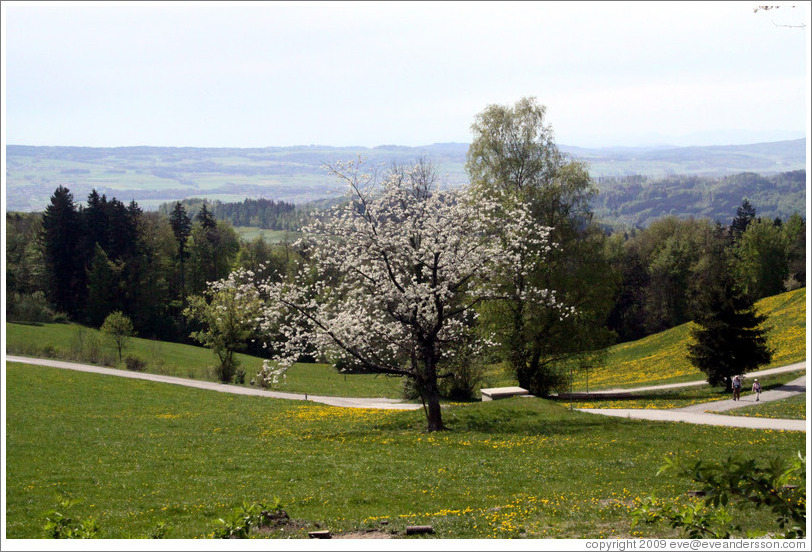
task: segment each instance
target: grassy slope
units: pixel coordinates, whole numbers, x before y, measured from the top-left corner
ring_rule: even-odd
[[[296,364],[289,370],[287,380],[277,388],[281,391],[349,397],[399,397],[401,382],[397,379],[373,375],[344,376],[335,371],[331,366],[323,364]],[[79,334],[84,334],[86,340],[98,339],[103,344],[102,351],[115,361],[115,353],[98,331],[71,324],[55,324],[31,325],[6,323],[7,349],[8,354],[82,361],[75,353]],[[215,356],[207,349],[195,346],[133,338],[128,343],[124,353],[133,354],[147,361],[146,372],[196,379],[215,381],[213,366],[217,363]],[[261,369],[263,359],[238,353],[237,357],[249,380]]]
[[[432,524],[438,538],[674,536],[668,527],[630,529],[629,511],[645,496],[684,500],[692,484],[668,475],[656,476],[666,454],[678,454],[712,461],[734,454],[763,459],[766,453],[787,456],[805,448],[803,432],[773,432],[624,420],[571,411],[544,400],[513,399],[447,408],[443,416],[453,431],[428,435],[422,432],[423,413],[342,409],[309,403],[236,396],[169,385],[10,363],[7,368],[6,528],[8,538],[40,538],[44,512],[56,506],[55,491],[65,491],[82,500],[68,515],[97,517],[105,538],[144,537],[161,521],[169,524],[169,538],[206,537],[216,526],[215,520],[244,502],[264,502],[277,495],[301,528],[294,536],[303,537],[318,524],[336,533],[380,526],[381,518],[391,521],[384,529],[402,532],[406,525]],[[748,514],[742,526],[753,530],[770,528],[762,514]]]
[[[628,387],[704,379],[702,375],[686,359],[691,324],[686,324],[634,342],[617,345],[610,348],[605,366],[590,371],[588,385],[591,390],[615,387]],[[343,376],[324,364],[297,364],[290,370],[286,382],[278,388],[283,391],[341,396],[378,397],[400,397],[399,379],[370,375]],[[779,366],[805,360],[806,335],[805,330],[806,290],[800,289],[759,301],[758,307],[761,312],[770,316],[768,320],[770,345],[775,351],[771,366]],[[133,339],[127,350],[148,361],[147,371],[175,376],[213,380],[214,358],[210,352],[200,347],[138,339]],[[36,326],[7,323],[7,351],[11,354],[43,355],[70,360],[79,331],[98,336],[98,331],[62,324]],[[483,387],[515,385],[515,379],[505,372],[505,366],[495,366],[487,375]],[[263,360],[245,355],[237,355],[249,379],[259,371]],[[586,389],[587,374],[576,374],[575,390]]]
[[[688,323],[636,341],[617,345],[609,348],[605,366],[591,370],[588,375],[589,389],[618,388],[698,380],[704,379],[704,375],[693,367],[686,358],[692,323]],[[770,328],[768,336],[769,346],[775,350],[771,366],[780,366],[802,361],[806,356],[806,289],[800,289],[760,300],[757,304],[758,311],[769,316],[766,325]],[[583,391],[587,383],[587,375],[581,372],[576,379],[575,388]]]
[[[247,241],[252,241],[260,236],[266,243],[273,244],[277,244],[286,241],[293,242],[301,237],[301,233],[281,230],[272,230],[255,227],[234,227],[240,237]]]

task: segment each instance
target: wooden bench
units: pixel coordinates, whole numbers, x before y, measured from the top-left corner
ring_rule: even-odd
[[[520,387],[503,387],[499,388],[493,388],[481,389],[481,401],[488,401],[512,397],[515,396],[529,396],[529,391]]]

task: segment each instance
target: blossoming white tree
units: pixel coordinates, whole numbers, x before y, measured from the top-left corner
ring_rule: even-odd
[[[309,261],[290,282],[265,282],[261,287],[267,296],[264,325],[268,334],[277,333],[284,337],[275,347],[282,352],[278,361],[292,364],[307,347],[315,347],[320,354],[373,372],[411,378],[423,400],[429,431],[444,430],[437,379],[451,376],[448,359],[463,344],[473,343],[471,324],[476,315],[475,305],[500,293],[500,289],[490,284],[500,272],[529,270],[527,255],[520,254],[532,243],[534,251],[544,251],[535,245],[546,242],[547,228],[536,227],[522,205],[513,206],[509,218],[496,211],[506,208],[497,201],[481,200],[473,203],[466,189],[442,192],[436,189],[434,171],[423,162],[408,170],[396,170],[379,185],[371,175],[361,173],[360,162],[334,167],[330,171],[348,184],[350,201],[334,208],[304,231],[303,250]],[[554,301],[545,290],[527,289],[527,296],[538,301]],[[501,224],[510,221],[498,240],[491,234],[497,219]],[[541,262],[540,256],[529,262]]]

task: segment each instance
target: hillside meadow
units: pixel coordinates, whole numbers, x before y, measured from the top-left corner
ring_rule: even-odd
[[[119,367],[117,355],[110,341],[97,330],[73,324],[49,324],[35,325],[6,323],[7,354],[49,358]],[[297,363],[289,370],[286,381],[277,389],[288,392],[353,397],[400,397],[401,383],[399,379],[367,374],[348,376],[338,373],[331,365]],[[210,381],[217,381],[214,369],[217,358],[210,350],[198,346],[149,340],[135,337],[128,340],[124,353],[134,355],[146,361],[145,371],[150,373]],[[235,357],[246,374],[246,385],[250,385],[250,380],[261,370],[263,359],[238,353]]]
[[[277,496],[293,521],[280,530],[256,536],[306,538],[309,530],[328,529],[337,535],[373,530],[384,536],[403,537],[407,525],[433,525],[435,538],[577,538],[679,536],[667,526],[631,527],[630,511],[651,493],[665,501],[688,501],[692,483],[657,473],[667,454],[711,461],[738,454],[747,457],[789,456],[805,449],[805,433],[734,429],[616,419],[571,410],[543,399],[516,399],[445,407],[444,418],[451,431],[425,434],[423,412],[343,409],[306,402],[238,396],[150,382],[11,363],[6,372],[7,421],[6,496],[7,538],[42,538],[45,512],[57,507],[57,492],[67,493],[79,501],[66,512],[78,519],[96,518],[102,538],[143,538],[160,532],[170,538],[205,538],[213,536],[217,521],[245,503],[269,503]],[[770,517],[748,507],[733,513],[749,530],[771,530]]]
[[[687,358],[691,330],[694,324],[687,323],[636,341],[616,345],[608,348],[604,365],[574,373],[574,390],[583,391],[613,388],[624,388],[699,380],[704,379],[704,375],[691,365]],[[768,346],[774,351],[771,364],[762,368],[782,366],[802,361],[806,358],[806,289],[802,288],[763,299],[756,303],[758,312],[768,316],[765,326],[768,330]]]
[[[629,387],[702,380],[704,375],[690,365],[686,357],[692,324],[688,323],[636,341],[613,346],[608,349],[604,365],[585,371],[574,372],[574,391]],[[96,330],[72,324],[54,324],[34,325],[6,323],[7,353],[13,354],[116,365],[117,359],[111,344]],[[291,368],[285,381],[277,389],[281,391],[352,397],[400,397],[402,387],[400,379],[371,374],[353,375],[340,374],[327,364],[310,364],[298,363]],[[774,351],[772,366],[781,366],[803,361],[806,355],[806,289],[800,289],[758,301],[758,312],[768,315],[769,345]],[[201,347],[134,338],[129,341],[126,351],[146,361],[145,371],[159,374],[215,381],[214,366],[216,359],[211,352]],[[482,387],[515,385],[515,381],[503,365],[496,365],[486,372]],[[246,373],[246,386],[262,366],[262,359],[237,353],[237,358]],[[708,392],[683,391],[684,399],[706,400]]]

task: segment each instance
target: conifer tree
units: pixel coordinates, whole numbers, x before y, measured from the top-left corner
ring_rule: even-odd
[[[86,319],[89,324],[94,327],[100,326],[108,315],[115,309],[121,267],[110,261],[108,256],[100,245],[96,242],[93,258],[87,271],[88,281],[88,298],[86,306]]]
[[[737,209],[735,217],[731,223],[730,230],[729,229],[731,242],[737,242],[750,224],[756,217],[756,211],[749,201],[745,198]]]
[[[731,391],[733,377],[755,370],[771,361],[772,352],[767,345],[766,330],[762,325],[767,317],[757,313],[752,299],[744,293],[724,266],[717,271],[716,284],[706,286],[699,298],[695,328],[690,332],[694,342],[688,346],[689,351],[688,358],[693,365],[706,374],[710,385],[725,385],[726,390]]]
[[[51,197],[51,201],[43,214],[40,241],[43,254],[48,282],[47,287],[47,295],[52,304],[59,310],[75,317],[81,308],[85,292],[84,265],[80,254],[81,220],[77,206],[73,203],[73,194],[66,188],[60,185]]]
[[[189,254],[186,248],[187,241],[191,232],[191,220],[181,202],[177,202],[170,216],[170,223],[176,240],[178,245],[178,257],[180,268],[180,281],[181,295],[184,300],[186,296],[185,275],[185,261]]]

